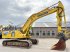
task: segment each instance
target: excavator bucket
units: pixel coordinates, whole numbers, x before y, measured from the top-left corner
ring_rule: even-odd
[[[58,34],[61,35],[59,40],[52,48],[52,50],[65,50],[66,46],[66,42],[67,38],[65,37],[63,33]]]

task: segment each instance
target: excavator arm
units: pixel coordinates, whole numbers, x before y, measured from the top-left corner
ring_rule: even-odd
[[[57,20],[58,32],[61,32],[62,28],[61,29],[62,22],[62,18],[65,14],[64,13],[64,7],[62,3],[61,2],[60,0],[59,2],[43,10],[30,16],[22,28],[22,31],[25,35],[27,33],[30,26],[31,24],[32,26],[32,23],[38,19],[51,14],[56,12],[56,13],[57,17],[56,15]],[[58,6],[53,6],[57,4],[58,4]],[[64,18],[66,21],[65,17]]]

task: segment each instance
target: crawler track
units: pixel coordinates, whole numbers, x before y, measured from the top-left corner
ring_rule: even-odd
[[[28,40],[4,40],[2,44],[4,46],[12,46],[21,47],[30,48],[32,46],[32,42]]]

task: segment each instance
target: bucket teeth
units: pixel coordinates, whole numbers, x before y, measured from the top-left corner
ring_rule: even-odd
[[[66,45],[65,41],[60,39],[57,44],[55,44],[52,48],[52,50],[65,50],[66,46]]]
[[[53,50],[65,50],[66,46],[66,40],[68,40],[68,38],[66,38],[64,33],[58,33],[59,36],[60,34],[59,38],[60,36],[58,43],[53,46],[52,49]]]

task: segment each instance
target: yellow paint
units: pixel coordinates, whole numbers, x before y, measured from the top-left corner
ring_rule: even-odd
[[[31,38],[31,36],[27,37],[26,34],[22,34],[19,30],[15,30],[17,31],[14,31],[15,33],[13,37],[12,34],[13,31],[12,31],[7,34],[4,34],[2,31],[2,38]]]
[[[31,38],[31,36],[29,34],[30,27],[33,24],[34,21],[36,21],[38,19],[43,17],[52,14],[56,12],[56,18],[57,18],[57,26],[58,28],[57,29],[58,29],[58,33],[61,32],[62,29],[62,17],[64,17],[65,21],[67,20],[65,19],[64,7],[63,4],[61,3],[61,1],[58,2],[58,6],[54,6],[55,4],[37,13],[36,13],[32,15],[27,20],[23,27],[22,27],[21,31],[20,30],[15,30],[15,36],[13,37],[11,36],[11,33],[12,31],[8,33],[6,36],[4,33],[2,33],[2,38]],[[21,32],[21,31],[23,31]],[[53,6],[53,7],[52,6]],[[63,15],[64,15],[64,16]],[[53,20],[53,19],[52,20]]]

